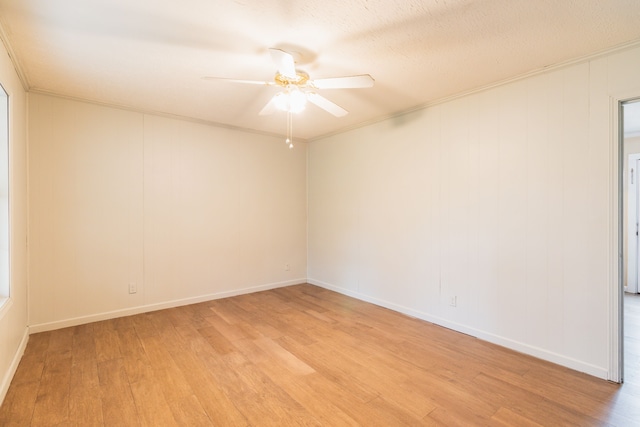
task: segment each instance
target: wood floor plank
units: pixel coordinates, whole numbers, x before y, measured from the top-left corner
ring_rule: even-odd
[[[122,363],[129,382],[135,382],[150,376],[151,366],[141,341],[137,334],[136,330],[133,326],[133,322],[126,327],[122,327],[116,332],[117,334],[121,357],[119,359]]]
[[[131,316],[132,323],[138,337],[143,338],[149,337],[158,336],[159,334],[152,319],[153,314],[149,314],[145,313],[137,316]]]
[[[362,402],[367,402],[373,400],[378,396],[378,392],[374,389],[362,383],[351,375],[350,371],[354,362],[345,357],[336,357],[337,355],[332,348],[320,345],[316,346],[305,346],[288,337],[282,337],[276,341],[283,347],[310,366],[324,377],[332,381],[342,388],[349,391],[354,397]],[[340,359],[340,363],[335,362]]]
[[[303,298],[301,298],[304,294],[298,289],[294,287],[286,287],[284,288],[278,288],[273,290],[274,294],[285,300],[288,305],[300,311],[313,311],[317,313],[322,313],[328,310],[327,309],[311,301],[306,300]]]
[[[216,352],[221,355],[227,354],[235,349],[229,340],[223,335],[213,326],[206,326],[197,330],[207,341]]]
[[[550,376],[546,376],[526,374],[522,376],[511,376],[507,379],[504,377],[497,377],[503,380],[514,386],[525,388],[541,397],[545,397],[551,395],[555,396],[554,401],[566,408],[581,412],[596,419],[600,419],[604,422],[607,414],[602,412],[601,400],[597,391],[597,387],[592,386],[588,393],[585,393],[583,389],[579,388],[579,382],[564,382],[560,384],[551,380]],[[617,387],[612,384],[607,384],[611,392]]]
[[[157,337],[150,337],[142,340],[147,358],[153,370],[153,375],[157,381],[162,391],[165,398],[168,402],[182,401],[193,396],[193,392],[181,369],[180,369],[171,355],[169,348],[172,344],[166,342]],[[178,349],[174,349],[174,351],[181,351]]]
[[[222,299],[213,301],[209,304],[209,308],[228,323],[231,324],[239,323],[246,320],[251,314],[256,312],[255,307],[251,307],[248,311],[239,306],[240,298],[235,299],[231,298],[227,299]]]
[[[319,387],[315,387],[309,379],[312,375],[319,376],[315,373],[303,375],[296,374],[279,363],[277,359],[264,357],[259,359],[252,360],[267,376],[297,402],[301,404],[309,413],[323,425],[340,426],[354,426],[361,425],[323,395],[322,391]],[[254,353],[250,353],[246,356],[252,356]]]
[[[101,390],[99,384],[96,361],[83,360],[74,363],[72,368],[69,403],[69,419],[78,425],[89,426],[100,426],[104,425],[102,410]]]
[[[231,426],[299,425],[322,426],[450,426],[454,425],[535,426],[573,425],[630,427],[640,425],[640,367],[640,297],[625,297],[626,351],[637,362],[626,367],[625,385],[617,385],[540,360],[438,326],[311,285],[298,285],[115,319],[32,335],[0,410],[0,426],[144,426],[148,425]]]
[[[20,362],[19,367],[12,381],[12,384],[20,384],[24,382],[36,382],[40,381],[43,373],[45,360],[47,355],[52,333],[39,333],[39,334],[30,335],[28,345]]]
[[[484,389],[494,396],[498,396],[503,406],[508,408],[524,417],[544,425],[585,425],[594,426],[601,425],[602,422],[593,418],[587,414],[575,411],[547,398],[537,395],[534,391],[513,386],[499,379],[483,374],[479,374],[475,381]]]
[[[385,402],[390,402],[403,411],[414,414],[417,419],[421,419],[436,408],[435,404],[428,398],[428,394],[410,385],[411,377],[405,375],[394,367],[394,360],[391,358],[375,360],[366,356],[361,350],[354,347],[343,347],[338,349],[332,349],[336,356],[345,363],[349,375],[360,383],[375,391]],[[318,346],[314,344],[313,348],[317,351]],[[371,370],[370,366],[376,366],[375,370]]]
[[[243,408],[242,412],[253,426],[266,425],[271,425],[275,426],[290,425],[321,426],[320,422],[299,403],[295,400],[252,363],[234,363],[228,355],[222,357],[228,360],[227,367],[233,369],[237,375],[237,380],[244,383],[244,387],[237,388],[237,392],[232,395],[233,401]]]
[[[118,332],[113,326],[113,322],[106,321],[102,322],[97,322],[95,329],[95,337],[97,360],[100,362],[120,358],[122,355],[120,347]]]
[[[437,368],[432,366],[430,370],[418,369],[414,365],[396,357],[394,353],[383,351],[379,349],[372,350],[349,346],[348,357],[354,360],[367,361],[369,366],[376,366],[375,372],[371,373],[366,369],[354,367],[351,372],[359,381],[377,390],[381,397],[397,406],[421,418],[434,410],[438,403],[443,406],[465,401],[467,406],[479,414],[490,415],[495,411],[496,406],[487,403],[476,396],[482,391],[470,389],[468,381],[459,381],[456,376],[441,377]],[[433,390],[441,390],[439,394],[434,394]]]
[[[24,381],[16,384],[12,383],[0,408],[0,426],[13,427],[30,426],[33,416],[36,400],[38,395],[39,381],[27,382]]]
[[[39,386],[32,420],[32,424],[37,425],[55,425],[60,424],[69,420],[69,405],[70,393],[72,360],[71,353],[71,346],[66,350],[60,350],[47,356],[41,380]]]
[[[294,374],[299,375],[307,375],[316,371],[307,364],[269,338],[262,338],[254,341],[261,351],[269,356]]]
[[[283,332],[286,331],[286,335],[295,339],[302,344],[310,344],[316,342],[308,333],[309,329],[303,327],[298,323],[290,323],[284,320],[284,316],[278,315],[271,311],[262,311],[257,313],[253,313],[252,317],[260,326],[267,325],[279,332],[274,336],[270,336],[270,338],[278,338],[283,335]],[[263,328],[259,327],[258,331],[262,332]]]
[[[200,427],[205,427],[214,426],[214,424],[209,417],[199,400],[195,395],[191,395],[175,401],[170,401],[169,406],[175,420],[179,426]]]
[[[484,425],[486,424],[484,415],[475,413],[473,411],[463,407],[461,408],[440,406],[426,416],[423,420],[426,424],[433,424],[441,426],[469,426]]]
[[[130,384],[132,393],[137,411],[140,425],[152,427],[157,426],[179,426],[174,418],[165,398],[159,383],[153,375]]]
[[[507,408],[501,407],[491,418],[492,424],[498,426],[510,427],[510,426],[533,427],[544,427],[538,423],[524,417]]]
[[[98,364],[98,372],[100,383],[102,410],[105,425],[112,426],[139,426],[141,424],[135,404],[128,376],[122,359],[109,359]]]
[[[0,409],[0,425],[5,426],[20,426],[31,425],[31,423],[38,393],[52,334],[51,332],[34,334],[30,336],[28,345],[20,362],[4,401]]]
[[[212,326],[229,341],[233,342],[237,340],[248,339],[256,339],[262,336],[256,329],[246,322],[239,322],[232,324],[228,323],[214,312],[212,311],[211,315],[207,316],[206,319],[210,324]]]
[[[248,426],[246,418],[234,404],[229,394],[225,393],[218,377],[214,371],[210,370],[199,355],[203,350],[193,350],[197,348],[203,349],[202,345],[193,346],[188,343],[192,340],[196,340],[198,335],[196,330],[196,337],[186,338],[179,337],[185,341],[180,341],[181,346],[173,346],[168,349],[174,361],[181,371],[190,387],[193,391],[210,420],[216,425]]]
[[[337,407],[342,412],[351,419],[355,420],[359,425],[366,426],[398,426],[407,425],[397,415],[387,410],[384,406],[379,404],[377,395],[373,396],[370,400],[363,401],[361,396],[356,395],[348,388],[342,386],[331,378],[329,378],[319,373],[315,373],[307,376],[301,377],[299,381],[299,388],[305,391],[308,395],[313,396],[317,399],[325,400],[330,404]]]
[[[50,337],[48,342],[48,346],[46,352],[47,357],[51,354],[69,353],[71,350],[75,333],[75,328],[64,328],[56,330],[50,332]]]
[[[104,422],[102,414],[102,401],[100,395],[100,385],[98,373],[96,347],[93,335],[94,331],[92,324],[79,326],[74,328],[69,406],[69,419],[78,425],[93,426],[101,426]]]

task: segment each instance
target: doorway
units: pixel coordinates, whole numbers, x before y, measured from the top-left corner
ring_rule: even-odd
[[[640,135],[632,137],[624,137],[623,146],[625,161],[623,168],[625,179],[623,183],[624,205],[623,230],[625,230],[623,243],[624,263],[624,293],[638,293],[638,285],[640,278],[640,188],[638,172],[640,172]]]
[[[638,363],[638,339],[637,328],[632,326],[631,319],[635,319],[638,310],[640,274],[640,99],[619,101],[619,155],[620,183],[619,190],[622,201],[619,207],[621,226],[620,232],[621,246],[621,266],[619,286],[621,291],[619,307],[619,334],[620,338],[619,381],[632,382],[636,385],[639,379],[635,367]]]

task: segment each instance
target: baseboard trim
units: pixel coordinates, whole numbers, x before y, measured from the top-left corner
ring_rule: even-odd
[[[11,363],[0,385],[0,406],[1,406],[5,398],[10,386],[12,380],[17,370],[18,366],[26,348],[28,342],[29,336],[29,328],[27,327],[24,331],[21,341],[15,353]]]
[[[95,322],[160,310],[218,299],[230,297],[273,289],[283,287],[306,283],[306,278],[292,280],[249,287],[235,290],[224,291],[200,296],[145,305],[84,316],[46,323],[34,324],[29,326],[29,333],[34,333],[43,332]]]
[[[550,362],[606,380],[609,376],[606,368],[593,365],[530,345],[481,330],[477,329],[417,310],[413,309],[355,291],[318,280],[308,278],[307,283],[386,308],[462,333],[466,334],[503,347]]]
[[[0,396],[3,400],[28,341],[28,334],[49,331],[99,321],[170,308],[251,293],[300,284],[307,283],[383,307],[462,333],[469,335],[500,346],[607,380],[608,376],[607,369],[597,366],[534,346],[510,339],[420,311],[325,282],[310,278],[299,279],[221,292],[188,298],[146,305],[46,323],[30,325],[23,339],[0,390]]]

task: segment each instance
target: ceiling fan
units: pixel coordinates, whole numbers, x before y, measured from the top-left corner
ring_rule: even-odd
[[[279,110],[289,113],[296,113],[303,110],[307,101],[332,114],[337,117],[347,115],[348,111],[317,93],[318,90],[327,89],[366,88],[374,86],[374,80],[369,74],[342,77],[326,78],[312,80],[306,72],[296,69],[294,57],[291,53],[275,48],[270,48],[269,52],[277,70],[273,81],[262,81],[244,80],[215,77],[203,77],[204,79],[225,81],[235,83],[275,86],[281,87],[282,91],[275,94],[259,113],[259,115],[269,115]]]

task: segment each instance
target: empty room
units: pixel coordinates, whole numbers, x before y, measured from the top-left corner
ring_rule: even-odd
[[[302,1],[0,0],[0,426],[388,426],[419,425],[462,426],[640,426],[640,248],[640,184],[640,3],[635,0],[406,0]]]

